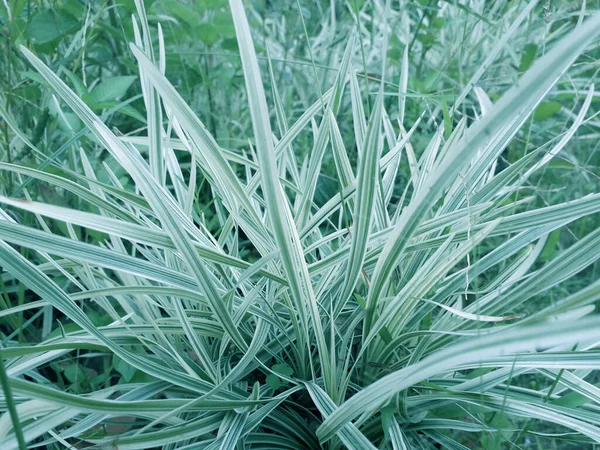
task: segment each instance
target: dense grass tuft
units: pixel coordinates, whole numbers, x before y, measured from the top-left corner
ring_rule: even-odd
[[[57,9],[7,4],[6,81],[0,100],[3,134],[0,158],[1,378],[0,448],[197,449],[415,449],[590,448],[600,442],[598,263],[600,245],[596,82],[600,15],[584,7],[516,2],[393,2],[380,0],[251,6],[239,0],[196,2],[135,2],[97,6],[66,2]]]

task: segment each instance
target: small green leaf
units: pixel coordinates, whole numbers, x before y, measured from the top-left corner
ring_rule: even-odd
[[[122,375],[123,379],[127,382],[131,381],[137,369],[126,362],[116,355],[113,355],[113,365],[114,369]]]
[[[515,425],[510,421],[506,414],[495,414],[491,420],[489,425],[497,429],[497,434],[502,434],[506,439],[510,439],[513,434],[511,430],[515,430]]]
[[[366,307],[366,302],[364,298],[358,294],[356,293],[354,293],[354,295],[359,305],[362,309],[365,309]]]
[[[542,102],[537,108],[534,113],[533,117],[534,121],[540,121],[545,120],[555,115],[561,108],[561,104],[557,102]]]
[[[426,32],[422,32],[424,33],[420,33],[417,35],[417,39],[424,45],[428,46],[432,45],[436,42],[436,38],[432,33]]]
[[[391,335],[386,326],[383,326],[381,330],[380,329],[379,334],[385,344],[389,344],[393,339],[392,335]]]
[[[215,24],[204,23],[202,24],[197,24],[195,28],[201,41],[207,46],[210,47],[213,45],[219,40],[220,36],[219,28]]]
[[[560,228],[553,231],[548,237],[548,239],[540,255],[540,261],[547,261],[553,258],[556,254],[558,249],[557,247],[562,229]]]
[[[266,383],[274,390],[278,389],[283,385],[287,383],[281,379],[278,374],[285,377],[290,377],[293,373],[293,369],[287,364],[283,363],[273,365],[271,369],[272,369],[275,374],[269,374],[266,378]]]
[[[277,375],[273,374],[269,374],[266,378],[266,383],[274,390],[278,390],[281,386],[281,381],[279,377]]]
[[[95,110],[112,109],[120,105],[121,105],[118,109],[116,109],[117,112],[125,115],[145,123],[147,118],[144,116],[136,109],[130,104],[122,105],[121,106],[122,102],[114,100],[110,101],[101,102],[97,103],[93,106]]]
[[[220,45],[223,50],[225,50],[233,52],[239,52],[239,49],[236,38],[226,38],[225,40],[224,38]]]
[[[287,377],[291,376],[293,374],[293,370],[289,365],[285,364],[274,364],[276,365],[272,366],[272,370],[277,373]]]
[[[230,38],[235,38],[235,28],[231,16],[230,12],[228,10],[224,10],[215,13],[212,23],[217,27],[219,32],[220,36]]]
[[[389,344],[393,339],[387,327],[383,326],[381,330],[380,329],[379,334],[383,341],[387,344]],[[366,303],[365,299],[358,294],[354,293],[355,298],[356,298],[359,305],[362,309],[366,309]]]
[[[36,72],[28,71],[21,71],[20,74],[25,77],[28,78],[37,83],[45,86],[49,86],[48,84],[43,77]]]
[[[443,17],[435,17],[431,22],[431,27],[434,28],[440,29],[444,24],[445,20]]]
[[[518,71],[521,73],[526,71],[530,68],[534,61],[537,53],[537,45],[531,43],[524,46],[523,52],[521,56],[521,59]]]
[[[85,373],[79,364],[72,364],[64,368],[63,374],[68,381],[72,383],[81,382],[86,379]]]
[[[102,102],[113,101],[123,96],[132,84],[137,78],[136,76],[117,76],[106,80],[97,85],[90,93],[83,98],[85,102],[92,106],[93,106]]]

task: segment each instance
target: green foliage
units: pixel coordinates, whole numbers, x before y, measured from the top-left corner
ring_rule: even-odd
[[[271,369],[274,373],[269,374],[266,378],[266,382],[270,388],[274,391],[278,389],[283,385],[288,384],[279,376],[288,377],[293,376],[293,369],[286,364],[276,364],[271,367]]]
[[[562,105],[558,102],[542,102],[536,109],[532,118],[536,121],[540,121],[548,119],[555,115],[561,108]]]
[[[537,44],[528,44],[524,46],[523,51],[520,62],[519,68],[519,72],[524,72],[528,70],[532,65],[535,59],[537,51]]]
[[[590,448],[600,442],[598,320],[600,244],[596,82],[600,15],[570,2],[491,2],[350,0],[347,5],[335,2],[151,1],[16,1],[0,6],[3,38],[0,62],[0,380],[0,445],[3,449],[83,447],[133,449],[163,448],[252,449]]]
[[[116,77],[112,77],[101,82],[93,88],[90,93],[84,96],[83,100],[94,107],[96,105],[116,100],[123,96],[136,79],[134,76],[120,76]]]
[[[41,10],[32,17],[26,28],[26,37],[32,41],[35,45],[47,44],[58,39],[78,28],[78,24],[74,17],[64,11],[65,10]]]

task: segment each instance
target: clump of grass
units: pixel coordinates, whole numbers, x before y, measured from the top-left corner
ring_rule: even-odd
[[[0,230],[0,262],[5,294],[1,316],[13,331],[4,338],[3,406],[11,410],[0,418],[1,448],[91,445],[119,449],[177,448],[402,449],[416,448],[521,445],[525,432],[547,432],[541,421],[581,443],[600,442],[598,396],[592,371],[599,367],[597,342],[600,320],[594,313],[600,290],[598,281],[528,313],[526,305],[597,261],[600,233],[597,229],[542,263],[536,263],[553,232],[600,210],[600,193],[540,208],[520,195],[529,179],[560,153],[587,119],[595,90],[591,84],[567,128],[552,141],[499,168],[502,155],[564,73],[600,33],[600,16],[592,17],[553,44],[494,104],[482,89],[476,90],[475,120],[458,113],[486,64],[450,107],[445,102],[429,117],[442,119],[421,153],[410,144],[419,133],[419,120],[410,127],[405,124],[409,54],[404,52],[397,103],[386,104],[385,55],[380,78],[369,82],[375,93],[365,113],[362,99],[372,93],[359,81],[355,59],[361,52],[362,29],[348,39],[332,85],[290,126],[275,82],[268,104],[250,28],[241,0],[230,0],[252,126],[249,143],[240,153],[222,147],[166,78],[166,53],[160,26],[156,53],[143,4],[139,1],[132,52],[137,62],[147,116],[147,132],[131,137],[115,133],[50,68],[23,46],[22,53],[56,95],[78,117],[93,143],[110,153],[107,182],[101,182],[85,147],[76,153],[82,173],[52,173],[2,161],[0,167],[21,181],[25,177],[74,195],[88,206],[79,210],[32,200],[24,186],[25,200],[2,195]],[[216,224],[208,224],[195,207],[199,177],[209,184]],[[337,189],[324,202],[316,198],[325,155],[331,155]],[[17,337],[26,311],[30,323],[42,317],[49,326],[40,343]],[[353,155],[340,131],[340,117],[349,100],[357,155]],[[296,151],[296,138],[309,127],[313,143],[309,152]],[[126,173],[134,188],[124,186],[116,171]],[[398,187],[399,171],[410,170],[405,184]],[[96,233],[96,241],[86,242],[80,230]],[[37,226],[23,225],[22,217],[35,217]],[[25,288],[37,299],[23,302]],[[384,56],[389,35],[381,31]],[[15,293],[21,300],[17,306],[9,303]],[[273,109],[279,132],[272,130]],[[14,247],[33,252],[26,257]]]

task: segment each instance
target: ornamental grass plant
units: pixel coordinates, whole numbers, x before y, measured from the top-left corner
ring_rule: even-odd
[[[167,27],[194,17],[168,1],[150,16],[137,0],[130,45],[115,45],[129,60],[130,72],[94,85],[36,51],[35,41],[14,48],[27,86],[35,84],[54,128],[33,139],[17,112],[29,107],[6,95],[0,101],[5,137],[0,167],[3,178],[0,200],[1,336],[0,449],[188,449],[470,449],[590,448],[600,443],[598,268],[600,242],[596,106],[600,17],[590,6],[555,11],[554,19],[540,2],[444,2],[411,14],[408,2],[373,1],[326,5],[316,36],[300,1],[287,6],[301,32],[290,47],[286,21],[261,16],[250,3],[232,0],[223,12],[230,21],[203,28],[203,34],[231,28],[231,38],[217,34],[214,40],[236,56],[217,70],[232,71],[230,88],[186,97],[170,80]],[[115,110],[144,125],[124,132],[112,121]],[[286,61],[304,58],[300,69],[287,70]],[[136,82],[141,96],[126,97]],[[452,85],[448,93],[430,87]]]

